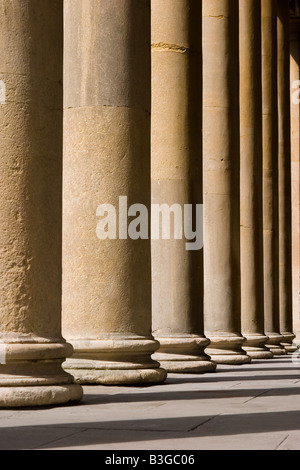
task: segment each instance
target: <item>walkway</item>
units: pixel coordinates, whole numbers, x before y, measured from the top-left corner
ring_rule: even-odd
[[[55,408],[28,410],[0,410],[0,449],[56,449],[63,450],[94,449],[109,450],[193,450],[202,449],[257,450],[300,450],[300,359],[295,362],[290,355],[266,361],[253,361],[251,365],[237,366],[219,366],[217,372],[203,375],[169,375],[165,384],[148,387],[122,387],[84,386],[85,395],[80,405]]]

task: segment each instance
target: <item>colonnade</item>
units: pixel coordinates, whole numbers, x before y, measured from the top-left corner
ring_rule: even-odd
[[[290,36],[290,3],[286,0],[16,0],[0,0],[0,71],[1,89],[0,112],[0,407],[11,407],[66,403],[82,399],[82,384],[120,384],[163,383],[169,373],[211,373],[221,364],[242,364],[295,351],[300,332],[297,274],[299,270],[299,211],[299,104],[290,98],[299,75],[299,35]],[[166,208],[170,231],[159,228]]]

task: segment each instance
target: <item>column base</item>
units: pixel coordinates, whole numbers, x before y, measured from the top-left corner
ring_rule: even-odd
[[[166,371],[172,373],[205,373],[215,371],[216,365],[204,351],[205,348],[209,345],[210,341],[203,336],[193,335],[171,335],[169,336],[157,336],[156,338],[160,345],[158,352],[154,354],[153,358],[157,360]]]
[[[253,334],[243,334],[246,339],[243,345],[243,349],[247,354],[249,356],[254,359],[269,359],[273,357],[273,354],[267,346],[266,348],[266,344],[269,338],[267,336],[260,334]]]
[[[281,344],[281,343],[284,339],[282,335],[278,333],[270,332],[266,332],[266,336],[267,335],[269,339],[266,345],[270,350],[273,354],[275,356],[287,355],[287,352]]]
[[[62,367],[62,363],[68,355],[72,355],[72,346],[63,342],[40,342],[36,339],[31,342],[17,342],[11,338],[9,342],[2,338],[0,344],[0,408],[33,407],[39,406],[60,405],[80,401],[82,397],[83,393],[82,389],[79,385],[74,383],[74,377],[64,371]]]
[[[68,404],[75,403],[81,400],[83,394],[81,386],[78,384],[69,384],[71,385],[51,386],[37,386],[15,387],[0,387],[0,408],[17,408],[49,406]]]
[[[281,342],[281,346],[285,349],[287,353],[291,353],[295,352],[298,348],[298,346],[292,342],[295,338],[295,336],[293,333],[289,332],[284,332],[280,334],[283,336],[283,340]]]
[[[165,381],[167,374],[165,370],[158,367],[155,369],[109,369],[99,368],[99,364],[89,364],[90,368],[89,370],[87,364],[83,364],[79,362],[74,362],[68,361],[65,365],[66,370],[73,374],[77,383],[79,384],[118,385],[127,385],[150,384],[159,384]]]
[[[138,337],[126,337],[119,335],[115,335],[107,334],[108,339],[78,340],[70,340],[74,348],[74,355],[63,364],[64,369],[74,376],[77,383],[84,384],[119,385],[146,384],[164,383],[168,373],[161,367],[159,363],[150,357],[159,346],[159,343],[152,338]]]
[[[242,348],[245,338],[241,336],[230,333],[226,334],[218,335],[210,335],[207,333],[208,338],[210,339],[211,343],[209,347],[206,351],[207,353],[216,364],[220,364],[237,365],[247,364],[251,362],[251,357],[247,355],[246,351]]]

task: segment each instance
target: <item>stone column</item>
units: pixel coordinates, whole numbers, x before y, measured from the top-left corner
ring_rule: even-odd
[[[251,358],[269,358],[274,356],[265,345],[268,339],[264,332],[264,298],[263,275],[263,224],[262,219],[263,215],[262,208],[262,106],[261,71],[261,0],[239,0],[240,52],[240,138],[241,166],[240,170],[241,178],[241,304],[242,332],[246,340],[243,347]]]
[[[250,358],[241,347],[245,339],[241,334],[240,263],[240,199],[239,182],[240,160],[239,105],[239,30],[238,26],[239,4],[238,0],[203,0],[203,149],[204,171],[203,175],[204,195],[204,300],[205,334],[212,342],[207,352],[215,362],[239,364],[249,362]]]
[[[64,365],[80,382],[112,384],[152,382],[162,382],[166,377],[166,372],[150,357],[160,344],[151,336],[151,282],[150,241],[148,230],[150,199],[150,101],[151,81],[150,58],[150,0],[66,0],[65,5],[65,67],[64,162],[63,317],[63,332],[75,348],[74,356]],[[139,235],[133,228],[136,219],[131,220],[137,208],[134,204],[141,204],[146,212]],[[136,240],[129,236],[130,227],[136,236]]]
[[[74,378],[63,370],[61,364],[72,352],[72,346],[66,343],[61,334],[61,244],[62,100],[63,0],[15,0],[0,2],[0,41],[1,45],[0,66],[1,99],[0,110],[1,133],[0,188],[0,407],[16,407],[54,405],[80,400],[82,393],[81,387],[74,383]]]
[[[292,229],[291,222],[291,142],[290,127],[291,123],[290,112],[290,46],[289,27],[290,19],[289,0],[277,0],[277,20],[278,64],[278,119],[279,127],[278,141],[279,143],[278,156],[279,226],[279,300],[280,332],[284,338],[281,344],[285,347],[286,351],[291,352],[295,351],[296,347],[292,344],[295,337],[293,333],[293,324],[292,285],[292,238],[291,233]]]
[[[300,345],[300,253],[300,213],[299,209],[300,205],[300,141],[299,137],[300,123],[300,74],[299,70],[300,62],[300,42],[299,23],[295,23],[292,27],[290,49],[291,54],[290,58],[291,112],[291,158],[292,202],[292,266],[293,288],[293,330],[296,335],[295,344]]]
[[[165,369],[174,372],[203,372],[215,370],[215,365],[203,351],[210,341],[204,336],[203,313],[203,276],[202,217],[196,218],[196,207],[202,210],[202,129],[201,125],[202,107],[202,82],[201,25],[202,17],[201,0],[152,0],[152,203],[161,205],[166,204],[171,208],[175,204],[179,212],[175,214],[174,219],[180,226],[182,232],[179,238],[152,240],[153,318],[153,334],[160,343],[160,350],[155,356]],[[182,222],[190,222],[184,216],[188,204],[192,205],[194,210],[194,222],[198,224],[197,239],[193,242],[186,239]]]
[[[278,89],[277,82],[277,6],[275,0],[262,0],[262,79],[263,101],[263,219],[264,241],[264,287],[265,309],[265,330],[269,340],[267,345],[274,354],[280,355],[287,353],[280,344],[284,337],[280,334],[279,317],[279,249],[278,220],[278,98],[277,93]]]

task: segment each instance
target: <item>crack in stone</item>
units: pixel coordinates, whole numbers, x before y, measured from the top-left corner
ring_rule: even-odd
[[[278,450],[283,443],[288,439],[289,435],[287,435],[277,446],[275,449],[276,450]]]
[[[199,424],[188,430],[188,432],[191,432],[197,429],[207,423],[211,421],[217,417],[218,417],[222,414],[218,414],[218,415],[213,416],[209,418],[203,422]]]
[[[83,432],[87,430],[89,428],[80,428],[80,429],[75,431],[75,430],[71,433],[57,438],[44,443],[36,447],[34,446],[32,449],[32,450],[37,449],[43,449],[44,447],[67,438],[74,436]],[[62,429],[65,427],[58,426],[58,428]]]
[[[249,402],[253,400],[258,397],[260,397],[265,394],[269,392],[271,390],[265,390],[261,393],[258,393],[260,394],[254,396],[243,402],[244,404]]]

